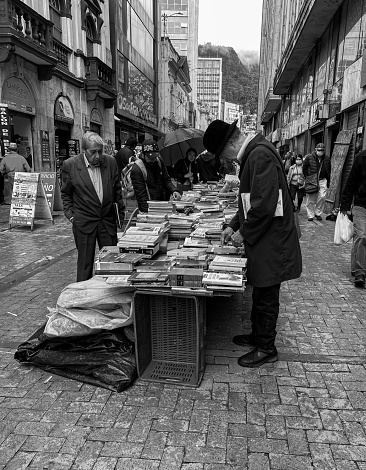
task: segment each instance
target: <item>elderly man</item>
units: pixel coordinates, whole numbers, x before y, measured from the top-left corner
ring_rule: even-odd
[[[123,201],[120,179],[117,164],[113,156],[103,154],[103,140],[99,135],[93,132],[87,132],[82,138],[82,153],[65,160],[62,167],[62,186],[61,193],[65,215],[72,224],[75,243],[78,251],[77,270],[77,282],[92,278],[96,240],[100,249],[104,246],[117,245],[117,229],[115,208],[114,203],[116,203],[121,222],[124,218],[125,208]]]
[[[174,187],[165,165],[160,157],[157,143],[152,139],[147,139],[142,144],[142,151],[139,160],[136,160],[131,172],[131,178],[138,206],[139,212],[148,212],[148,200],[152,200],[159,201],[168,200],[171,194],[175,200],[181,199],[181,195]]]
[[[9,144],[8,150],[4,157],[1,161],[0,166],[0,172],[4,178],[3,185],[4,185],[3,190],[7,195],[7,197],[11,197],[12,191],[13,189],[15,172],[30,172],[31,170],[26,160],[23,156],[18,153],[18,146],[14,141]],[[2,200],[2,204],[4,200],[4,194],[1,194],[1,187],[0,190],[0,196]],[[8,187],[6,189],[5,183]]]
[[[248,260],[247,271],[248,282],[253,286],[251,318],[252,330],[249,334],[234,336],[233,342],[241,346],[252,346],[252,351],[237,360],[242,367],[257,367],[267,362],[275,362],[278,357],[275,345],[276,325],[279,312],[279,299],[281,282],[300,277],[302,267],[302,258],[294,219],[293,204],[288,190],[286,177],[281,159],[272,144],[260,134],[244,136],[237,127],[235,121],[231,125],[221,120],[215,120],[208,126],[203,139],[204,146],[218,158],[236,159],[240,162],[238,211],[222,234],[222,242],[226,243],[231,239],[235,246],[244,245]]]

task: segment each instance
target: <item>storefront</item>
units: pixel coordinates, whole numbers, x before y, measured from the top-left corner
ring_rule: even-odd
[[[74,111],[70,100],[64,96],[58,96],[55,102],[54,111],[55,142],[55,153],[56,171],[59,172],[62,166],[63,161],[71,156],[76,155],[80,153],[80,144],[79,140],[71,139],[73,124],[74,126]]]
[[[16,142],[18,145],[19,153],[26,158],[30,165],[34,168],[33,153],[33,127],[34,117],[36,113],[36,101],[33,93],[25,81],[17,77],[10,77],[3,83],[1,98],[2,108],[7,121],[8,139],[3,138],[7,136],[2,135],[2,147],[1,151],[4,152],[10,142]]]

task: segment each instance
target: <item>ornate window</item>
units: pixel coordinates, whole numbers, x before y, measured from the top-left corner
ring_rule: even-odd
[[[53,28],[53,37],[62,42],[62,38],[61,11],[61,1],[59,0],[49,0],[49,2],[50,20],[54,23]]]
[[[86,18],[86,36],[87,56],[91,58],[94,54],[93,49],[93,44],[95,40],[95,26],[93,25],[93,21],[91,17]]]

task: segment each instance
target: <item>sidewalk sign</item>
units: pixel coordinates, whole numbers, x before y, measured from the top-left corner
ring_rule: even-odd
[[[15,172],[15,175],[11,202],[9,222],[9,228],[15,225],[31,225],[31,231],[33,231],[34,221],[35,218],[44,219],[49,219],[54,223],[52,215],[45,191],[40,179],[40,173]]]
[[[60,186],[58,182],[57,173],[55,172],[40,172],[41,179],[50,208],[51,214],[55,211],[62,211],[63,209],[60,190]]]

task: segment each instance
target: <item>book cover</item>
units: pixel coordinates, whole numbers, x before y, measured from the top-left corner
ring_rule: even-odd
[[[212,261],[211,265],[232,266],[239,266],[244,269],[247,265],[247,258],[236,257],[226,256],[216,255]]]
[[[243,283],[243,276],[239,274],[232,273],[218,272],[204,272],[202,280],[203,284],[212,285],[210,284],[217,285],[224,285],[236,287],[241,287]]]
[[[163,282],[163,283],[167,281],[169,277],[169,273],[165,273],[160,271],[158,272],[136,272],[131,275],[128,280],[133,283],[145,282]]]

